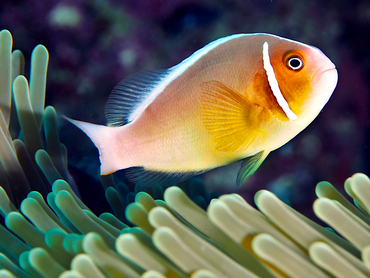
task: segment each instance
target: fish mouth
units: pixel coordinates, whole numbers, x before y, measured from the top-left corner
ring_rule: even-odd
[[[334,67],[327,69],[321,72],[321,74],[322,74],[329,71],[337,71],[335,65]]]
[[[313,84],[315,84],[315,88],[317,86],[322,86],[323,81],[324,82],[329,84],[326,85],[331,85],[333,91],[336,86],[338,79],[338,73],[336,68],[334,64],[332,62],[331,65],[325,65],[321,67],[316,70],[313,76]]]
[[[315,73],[312,80],[312,88],[313,94],[311,100],[311,105],[322,108],[327,102],[330,98],[337,84],[338,78],[338,73],[336,68],[334,64],[330,63],[331,64],[326,63],[326,64],[319,68]]]

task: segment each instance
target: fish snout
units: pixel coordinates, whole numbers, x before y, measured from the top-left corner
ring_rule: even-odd
[[[334,64],[330,62],[330,64],[325,65],[319,68],[315,73],[312,80],[313,84],[313,87],[319,87],[323,86],[323,83],[326,83],[325,87],[329,86],[332,87],[331,92],[335,89],[338,79],[338,73],[336,68]]]

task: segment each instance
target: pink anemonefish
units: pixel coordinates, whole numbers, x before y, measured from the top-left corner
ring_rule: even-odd
[[[218,167],[242,160],[242,164],[237,176],[237,185],[243,184],[248,176],[254,173],[269,153],[286,143],[306,127],[318,114],[329,99],[337,83],[337,71],[334,64],[317,48],[295,41],[268,34],[237,34],[218,39],[202,48],[180,63],[166,70],[146,71],[129,76],[118,84],[113,90],[106,105],[106,115],[108,126],[99,125],[67,119],[85,132],[99,150],[102,175],[128,168],[144,182],[176,182]]]

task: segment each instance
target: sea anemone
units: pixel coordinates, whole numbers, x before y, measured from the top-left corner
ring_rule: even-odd
[[[4,225],[0,225],[0,277],[61,277],[66,278],[97,277],[141,277],[145,278],[178,277],[208,278],[221,277],[370,277],[370,180],[365,174],[356,174],[345,181],[345,189],[348,195],[354,199],[355,207],[328,182],[320,182],[316,188],[317,199],[313,207],[317,216],[336,231],[322,227],[291,208],[269,191],[261,190],[255,196],[256,209],[237,194],[228,194],[216,198],[205,191],[203,182],[196,178],[187,183],[188,191],[175,186],[166,189],[161,200],[156,200],[147,193],[141,192],[134,195],[135,202],[129,203],[133,195],[122,182],[115,183],[111,175],[102,179],[108,201],[114,213],[103,213],[98,217],[82,202],[72,179],[68,172],[66,148],[59,141],[56,124],[56,111],[50,106],[44,109],[45,87],[48,56],[46,48],[40,45],[35,48],[32,55],[30,85],[22,74],[24,62],[22,53],[17,50],[11,53],[12,43],[11,34],[5,30],[0,32],[0,127],[0,211],[4,219]],[[17,118],[11,113],[12,93],[16,108]],[[159,188],[155,195],[162,195]]]
[[[364,174],[357,174],[346,181],[345,188],[364,212],[359,210],[343,197],[331,184],[324,182],[318,184],[316,192],[319,197],[313,205],[317,216],[334,228],[343,238],[308,219],[282,202],[273,194],[267,191],[261,191],[256,194],[256,204],[260,211],[247,204],[238,194],[228,194],[212,200],[206,212],[198,206],[178,187],[170,187],[165,191],[164,201],[155,200],[146,193],[137,193],[135,202],[126,207],[127,219],[137,227],[129,227],[112,214],[104,213],[98,217],[76,200],[67,183],[62,180],[55,181],[46,203],[40,194],[32,191],[21,205],[19,213],[2,190],[0,195],[1,203],[0,211],[5,218],[5,226],[0,231],[1,267],[5,269],[0,272],[12,273],[16,277],[83,277],[332,277],[367,277],[370,273],[370,220],[367,215],[370,205],[368,195],[370,180]]]

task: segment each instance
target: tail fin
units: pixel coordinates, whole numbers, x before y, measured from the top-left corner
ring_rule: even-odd
[[[98,149],[99,151],[101,165],[100,172],[101,175],[107,175],[112,173],[118,170],[124,168],[120,166],[120,159],[118,155],[116,150],[117,146],[113,143],[116,140],[112,140],[115,136],[117,128],[115,127],[110,127],[74,120],[62,115],[63,119],[64,118],[85,132]]]

